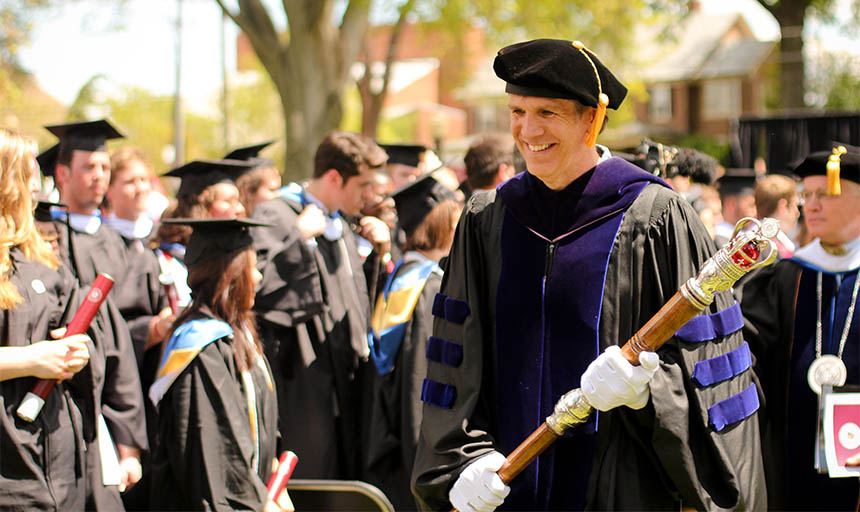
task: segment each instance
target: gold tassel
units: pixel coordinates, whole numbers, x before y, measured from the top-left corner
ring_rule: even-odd
[[[841,155],[847,152],[846,148],[843,146],[839,146],[833,149],[833,153],[829,157],[826,165],[827,179],[827,192],[829,196],[837,196],[841,195],[840,173],[840,163]]]
[[[594,118],[590,127],[586,134],[585,143],[587,147],[592,148],[595,146],[597,137],[599,134],[604,121],[609,100],[608,96],[602,92],[602,85],[599,73],[595,65],[588,52],[591,52],[579,41],[573,41],[571,44],[583,54],[593,68],[598,86],[598,104]]]
[[[607,106],[609,102],[608,96],[600,92],[598,106],[596,110],[595,116],[587,133],[585,143],[587,147],[591,148],[595,146],[597,138],[601,129],[605,118]]]

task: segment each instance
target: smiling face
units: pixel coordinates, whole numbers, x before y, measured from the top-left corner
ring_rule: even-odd
[[[595,110],[588,108],[580,114],[572,100],[526,96],[509,94],[510,129],[519,150],[526,162],[528,171],[545,183],[549,188],[557,190],[563,188],[597,163],[597,154],[595,150],[585,145],[585,137]]]

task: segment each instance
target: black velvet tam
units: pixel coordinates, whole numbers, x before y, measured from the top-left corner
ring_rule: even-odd
[[[251,227],[271,227],[272,224],[244,218],[230,219],[204,219],[176,218],[174,219],[163,219],[164,223],[190,226],[193,230],[186,247],[185,263],[189,269],[200,264],[231,252],[251,246],[253,242],[249,229]]]
[[[48,126],[44,127],[60,140],[60,148],[67,149],[89,151],[106,151],[106,140],[116,139],[125,137],[118,130],[105,119],[100,120],[68,123]]]
[[[507,82],[506,92],[519,95],[577,100],[585,106],[598,107],[598,97],[601,91],[609,97],[608,108],[617,109],[625,97],[628,90],[594,54],[585,49],[581,50],[575,47],[572,41],[551,39],[539,39],[514,44],[501,49],[495,59],[493,67],[498,77]],[[598,83],[595,66],[600,76],[600,86]],[[585,56],[583,52],[587,52],[592,62]]]
[[[829,157],[833,154],[832,150],[811,153],[793,167],[793,171],[798,177],[803,178],[810,176],[827,174],[826,167]],[[841,155],[840,162],[840,179],[845,179],[856,183],[860,183],[860,148],[846,144],[834,143],[834,147],[843,146],[847,149],[847,153]]]

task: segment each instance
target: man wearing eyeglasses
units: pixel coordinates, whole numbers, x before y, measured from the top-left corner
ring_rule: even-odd
[[[803,180],[801,197],[806,222],[813,241],[796,251],[791,258],[780,261],[751,278],[744,286],[742,308],[746,321],[745,336],[756,359],[756,369],[761,379],[766,405],[761,411],[762,444],[770,508],[777,510],[850,510],[856,507],[858,496],[858,478],[830,478],[823,460],[816,460],[819,396],[827,386],[860,385],[860,309],[856,308],[860,280],[860,149],[844,145],[844,153],[840,147],[810,154],[793,171]],[[855,443],[852,454],[860,453]]]

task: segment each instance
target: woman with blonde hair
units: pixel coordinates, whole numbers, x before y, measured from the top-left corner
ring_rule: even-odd
[[[72,277],[59,263],[49,244],[40,237],[33,218],[35,195],[38,191],[39,178],[34,142],[8,130],[0,129],[0,455],[0,503],[14,510],[82,510],[85,502],[84,432],[92,430],[93,420],[82,411],[93,411],[91,372],[78,373],[88,364],[93,349],[88,335],[71,336],[48,342],[52,332],[65,325],[73,311],[75,287]],[[18,418],[14,412],[37,378],[60,380],[47,397],[40,415],[31,423]]]

